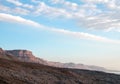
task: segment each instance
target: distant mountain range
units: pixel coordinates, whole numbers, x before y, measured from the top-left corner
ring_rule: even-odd
[[[33,55],[31,51],[25,50],[4,50],[0,48],[0,84],[120,84],[120,75],[108,73],[103,72],[99,71],[83,70],[85,69],[83,68],[88,69],[92,69],[94,70],[94,67],[86,66],[88,65],[70,63],[66,63],[52,62],[46,61],[42,59],[38,58]],[[82,68],[80,69],[74,69],[76,68]]]
[[[53,62],[42,59],[37,57],[33,55],[31,51],[27,50],[3,50],[1,47],[0,49],[0,53],[4,55],[6,54],[10,56],[14,56],[15,58],[13,59],[17,58],[18,61],[18,59],[23,62],[28,62],[37,63],[45,65],[57,67],[66,68],[81,69],[89,70],[100,71],[108,72],[113,73],[111,72],[115,73],[119,73],[120,71],[109,70],[102,67],[96,66],[86,65],[82,64],[68,63]]]

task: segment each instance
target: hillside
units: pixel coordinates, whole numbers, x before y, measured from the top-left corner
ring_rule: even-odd
[[[33,54],[31,51],[27,50],[5,50],[1,49],[4,53],[5,54],[9,55],[14,56],[20,60],[24,62],[27,62],[38,63],[50,66],[58,67],[63,68],[68,68],[81,69],[92,70],[101,71],[108,72],[110,71],[102,67],[97,66],[80,64],[70,63],[65,63],[57,62],[49,61],[39,58],[34,55]]]
[[[6,60],[7,59],[0,59],[0,84],[120,84],[120,75],[110,74],[101,72],[93,71],[83,70],[71,69],[59,68],[51,67],[34,63],[22,62]]]
[[[0,84],[120,84],[120,75],[111,74],[97,71],[82,70],[78,69],[59,68],[49,66],[37,63],[25,62],[23,62],[14,56],[9,55],[7,54],[1,53],[0,56]]]

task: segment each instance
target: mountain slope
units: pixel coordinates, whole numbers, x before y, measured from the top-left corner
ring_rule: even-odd
[[[15,56],[12,54],[1,49],[0,50],[0,84],[120,84],[120,75],[111,74],[97,71],[82,70],[78,69],[62,68],[53,67],[45,65],[38,63],[34,63],[30,62],[22,61],[22,59],[19,59],[19,56]],[[22,54],[24,53],[24,55],[21,55],[21,57],[28,57],[27,59],[32,56],[27,56],[28,54],[31,55],[29,53],[25,54],[24,51],[19,52]],[[33,59],[33,56],[32,57]]]
[[[5,50],[6,53],[10,55],[16,56],[17,57],[21,60],[27,62],[39,63],[42,64],[56,67],[67,68],[83,69],[91,70],[102,71],[107,71],[105,68],[96,66],[90,66],[82,64],[67,63],[53,62],[44,60],[40,58],[35,57],[32,53],[31,51],[25,50]]]
[[[105,67],[93,66],[81,64],[70,63],[66,63],[54,62],[45,60],[34,56],[31,51],[27,50],[3,50],[1,47],[0,49],[0,53],[2,53],[2,55],[8,55],[5,57],[1,57],[3,58],[10,59],[14,59],[19,60],[23,62],[28,62],[37,63],[45,65],[57,67],[64,68],[70,68],[79,69],[83,69],[97,71],[102,71],[112,73],[120,74],[120,71],[110,70],[103,68]],[[13,58],[14,55],[15,58]]]
[[[82,84],[79,79],[76,79],[76,78],[73,74],[65,73],[56,68],[46,66],[38,64],[32,63],[27,63],[29,62],[25,63],[25,62],[12,61],[4,59],[0,59],[0,84],[3,84],[1,83],[6,84],[49,84],[47,83],[52,84],[57,84],[61,83],[70,84]]]
[[[120,75],[110,74],[102,72],[95,71],[83,70],[75,69],[59,68],[47,66],[36,63],[26,62],[17,61],[4,59],[5,58],[0,58],[0,84],[120,84]]]

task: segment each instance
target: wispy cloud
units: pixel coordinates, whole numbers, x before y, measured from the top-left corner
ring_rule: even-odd
[[[26,15],[30,13],[30,11],[26,9],[19,7],[11,8],[7,6],[3,5],[0,4],[0,12],[11,13],[13,14]]]
[[[33,8],[33,6],[28,4],[24,4],[18,0],[5,0],[8,2],[13,4],[17,6],[21,6],[27,8]]]
[[[118,17],[120,17],[119,13],[120,15],[119,11],[118,13],[113,13],[105,14],[97,16],[93,16],[84,18],[78,21],[80,22],[78,23],[80,26],[84,26],[85,28],[92,29],[100,30],[111,31],[118,31],[119,33],[120,29],[120,18]]]
[[[49,1],[53,4],[61,4],[64,8],[69,9],[73,11],[76,11],[79,7],[80,6],[76,3],[68,1],[62,0],[51,0]]]
[[[60,8],[57,8],[51,7],[47,5],[43,2],[40,2],[38,6],[35,7],[35,9],[34,14],[47,16],[48,17],[63,17],[70,18],[73,16],[71,14],[64,9]]]
[[[59,8],[51,7],[44,3],[45,4],[38,4],[41,5],[37,8],[35,8],[39,10],[35,11],[40,14],[44,13],[43,15],[49,16],[50,15],[54,17],[57,16],[63,16],[70,19],[73,18],[71,19],[75,19],[79,22],[77,23],[84,28],[99,30],[111,31],[115,31],[119,32],[120,30],[120,19],[119,21],[120,13],[120,5],[119,0],[79,0],[84,3],[80,5],[74,2],[72,2],[64,0],[51,0],[49,1],[53,4],[58,4],[62,6]],[[93,18],[94,19],[89,19],[89,18]],[[40,3],[42,2],[37,2]],[[100,6],[102,7],[99,7]]]
[[[35,3],[33,4],[23,3],[19,0],[5,0],[8,2],[6,3],[11,3],[15,5],[15,7],[11,8],[3,4],[0,4],[0,11],[7,13],[11,13],[11,14],[15,13],[19,15],[19,14],[26,15],[30,15],[28,14],[38,17],[42,15],[43,16],[45,16],[49,18],[58,18],[58,17],[66,19],[75,19],[77,23],[78,23],[81,28],[82,25],[82,28],[98,30],[109,31],[115,31],[120,32],[120,11],[120,4],[119,0],[80,0],[81,4],[75,3],[77,2],[72,2],[68,0],[48,0],[47,3],[42,0],[43,1],[37,0],[32,0],[30,1]],[[55,6],[58,5],[60,6]],[[90,19],[91,18],[93,19]]]
[[[0,14],[0,21],[4,21],[9,22],[22,24],[29,25],[35,27],[41,27],[41,25],[33,21],[22,18],[19,16],[14,16],[9,14],[1,13]]]
[[[100,13],[96,13],[95,15],[92,14],[86,17],[81,19],[79,17],[79,23],[78,23],[79,25],[84,27],[85,28],[99,30],[111,31],[115,31],[119,32],[120,30],[120,17],[119,19],[120,15],[120,11],[119,13],[120,9],[120,4],[118,0],[81,0],[86,3],[84,4],[92,4],[96,6],[98,8],[96,9],[101,11]],[[99,5],[103,7],[101,7],[97,6]]]
[[[83,39],[94,40],[103,42],[114,43],[120,43],[119,39],[118,41],[116,40],[112,40],[104,37],[98,36],[95,35],[82,32],[76,32],[63,29],[54,28],[50,28],[41,24],[38,23],[31,20],[25,19],[19,16],[14,16],[9,14],[1,13],[0,14],[0,21],[12,22],[15,23],[23,24],[35,27],[40,28],[41,28],[48,31],[55,32],[66,35],[72,36]]]
[[[5,0],[16,5],[17,6],[21,6],[23,4],[17,0]]]

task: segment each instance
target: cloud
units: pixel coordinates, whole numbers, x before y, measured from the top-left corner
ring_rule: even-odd
[[[36,10],[32,13],[34,13],[38,15],[43,15],[51,18],[52,17],[56,17],[54,18],[60,17],[68,19],[77,19],[77,21],[79,17],[80,18],[88,16],[97,14],[101,12],[101,10],[97,9],[97,6],[93,4],[84,4],[80,5],[74,2],[67,1],[63,0],[50,0],[51,3],[49,4],[55,5],[53,4],[58,5],[59,5],[59,7],[53,6],[51,6],[47,4],[46,3],[41,1],[42,2],[40,2],[33,0],[33,1],[37,3],[37,4],[34,9]]]
[[[66,1],[62,0],[50,0],[51,3],[56,4],[62,4]]]
[[[83,2],[92,3],[108,3],[110,0],[82,0]],[[111,0],[112,1],[114,0]]]
[[[6,6],[0,4],[0,11],[5,12],[10,12],[10,8]]]
[[[120,30],[120,11],[119,13],[120,9],[120,4],[119,0],[80,0],[85,3],[81,5],[78,5],[78,7],[79,9],[77,9],[77,11],[73,13],[74,18],[77,20],[80,27],[90,29],[99,30],[108,31],[106,32],[110,31],[114,31],[119,32]],[[84,17],[79,17],[79,15],[80,13],[84,15]],[[83,9],[83,12],[79,12],[79,11],[80,10]],[[64,1],[64,3],[66,2],[68,1]],[[91,18],[93,19],[90,19]]]
[[[43,2],[40,2],[38,6],[36,6],[34,13],[35,14],[39,15],[43,15],[51,17],[65,17],[70,18],[73,16],[71,14],[64,9],[51,7],[47,5]]]
[[[5,0],[8,2],[13,4],[17,6],[21,6],[27,8],[33,8],[33,6],[28,4],[24,4],[22,3],[18,0]]]
[[[35,27],[41,27],[41,25],[33,21],[24,19],[24,18],[19,17],[21,16],[14,16],[9,14],[1,13],[0,14],[0,21],[3,21],[10,22],[23,24]]]
[[[36,3],[40,3],[42,1],[36,0],[31,0],[31,2]]]
[[[101,5],[105,5],[103,6],[110,10],[116,10],[120,9],[120,4],[119,0],[81,0],[86,3],[91,3],[96,5],[100,4]]]
[[[30,11],[29,10],[18,7],[12,8],[5,6],[0,4],[0,12],[10,13],[15,14],[26,15],[30,13]]]
[[[51,1],[48,0],[48,2],[52,5],[56,4],[60,4],[60,7],[50,6],[51,5],[44,3],[46,2],[36,0],[32,0],[32,2],[36,3],[36,7],[35,5],[33,13],[34,14],[39,16],[40,15],[46,16],[52,18],[58,18],[58,17],[62,18],[60,17],[64,18],[71,19],[75,18],[76,15],[80,17],[84,17],[82,16],[86,15],[82,13],[82,10],[80,10],[76,13],[77,12],[73,13],[75,12],[73,11],[78,11],[76,10],[80,8],[76,8],[79,6],[75,3],[72,3],[68,1],[65,2],[64,0],[49,0]]]
[[[17,7],[13,9],[12,10],[11,14],[12,12],[15,13],[25,15],[29,14],[30,12],[31,11],[18,7]]]
[[[0,14],[0,21],[3,21],[17,23],[27,25],[39,28],[43,29],[48,31],[55,32],[62,34],[71,36],[83,39],[94,40],[103,42],[114,43],[120,43],[119,39],[118,41],[116,40],[112,40],[104,37],[98,36],[91,34],[80,32],[76,32],[62,29],[54,28],[50,28],[41,24],[38,23],[31,20],[25,19],[19,16],[14,16],[9,14],[1,13]]]
[[[21,6],[23,4],[17,0],[5,0],[11,3],[16,5],[17,6]]]
[[[8,0],[6,1],[13,4],[17,7],[12,8],[2,5],[0,5],[0,11],[7,13],[9,13],[13,14],[13,13],[25,15],[36,15],[36,17],[43,16],[50,18],[59,18],[70,19],[70,20],[74,19],[79,24],[80,28],[92,29],[96,30],[109,31],[114,31],[119,32],[120,30],[120,19],[119,21],[120,13],[120,4],[119,0],[80,0],[81,5],[73,1],[63,0],[49,0],[45,2],[44,0],[40,1],[41,0],[32,0],[30,1],[35,3],[31,5],[29,4],[24,4],[18,0]],[[28,9],[28,8],[32,8],[33,9]],[[90,19],[91,18],[93,19]]]
[[[78,4],[73,2],[62,0],[51,0],[49,1],[53,4],[60,4],[64,7],[68,9],[70,9],[74,11],[78,9]]]
[[[99,30],[108,31],[106,32],[110,31],[114,31],[119,32],[120,30],[120,11],[119,13],[120,9],[120,4],[119,0],[79,0],[85,3],[78,5],[77,3],[63,0],[49,0],[54,4],[60,4],[62,5],[61,8],[65,9],[68,14],[70,14],[71,17],[69,19],[71,18],[77,20],[80,27],[90,29]],[[91,19],[88,18],[93,18]]]
[[[120,12],[116,13],[113,12],[113,13],[98,15],[100,16],[93,16],[84,18],[81,20],[80,20],[78,24],[81,26],[84,26],[85,28],[99,30],[103,30],[108,32],[109,31],[118,31],[116,32],[120,31]]]

